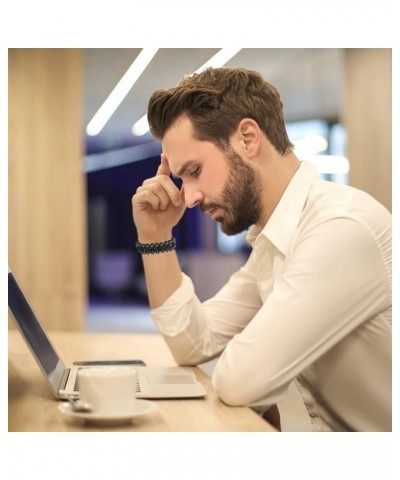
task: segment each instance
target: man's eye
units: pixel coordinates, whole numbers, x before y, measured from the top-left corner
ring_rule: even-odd
[[[197,167],[191,171],[190,172],[190,176],[193,177],[198,177],[200,173],[200,167]]]

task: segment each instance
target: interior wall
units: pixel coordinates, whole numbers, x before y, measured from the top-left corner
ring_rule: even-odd
[[[346,49],[344,56],[344,116],[343,120],[348,133],[348,154],[350,165],[350,172],[349,179],[352,186],[367,191],[391,211],[392,207],[392,82],[392,49]]]
[[[85,184],[82,166],[83,148],[81,131],[82,107],[82,70],[80,49],[9,49],[9,157],[8,186],[9,216],[8,229],[9,263],[44,326],[50,329],[75,330],[83,328],[86,300],[86,213]]]

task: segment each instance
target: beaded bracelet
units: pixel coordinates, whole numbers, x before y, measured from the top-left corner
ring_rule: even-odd
[[[140,243],[138,240],[136,243],[136,250],[141,254],[155,254],[167,252],[176,249],[176,240],[173,236],[170,240],[158,243]]]

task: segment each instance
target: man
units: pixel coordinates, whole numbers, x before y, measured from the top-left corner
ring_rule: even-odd
[[[178,364],[198,364],[219,356],[212,379],[221,400],[231,405],[246,405],[265,411],[283,398],[291,381],[295,379],[309,414],[313,430],[338,431],[391,431],[391,214],[365,192],[317,178],[315,168],[295,155],[285,129],[281,103],[278,91],[255,72],[239,69],[221,68],[184,78],[176,87],[155,92],[149,101],[148,117],[153,135],[162,142],[161,162],[155,177],[147,179],[132,198],[133,214],[138,234],[137,248],[142,255],[152,313]],[[247,262],[214,297],[203,303],[196,297],[191,280],[182,273],[176,256],[172,229],[180,220],[185,210],[197,205],[219,223],[226,234],[235,234],[252,227],[247,238],[253,249]],[[171,175],[183,181],[179,190],[172,181]]]

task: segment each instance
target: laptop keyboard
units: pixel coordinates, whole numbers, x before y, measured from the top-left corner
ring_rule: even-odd
[[[78,375],[77,374],[74,386],[74,392],[79,392],[78,377]],[[136,393],[140,393],[141,391],[139,381],[137,381],[136,386]],[[79,367],[78,372],[80,369]]]

